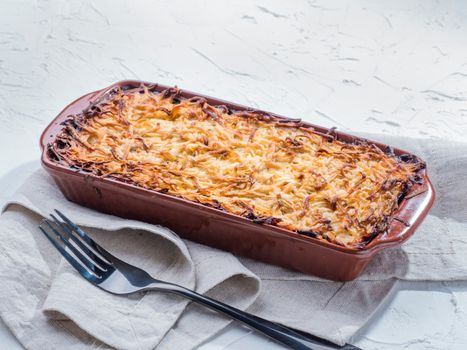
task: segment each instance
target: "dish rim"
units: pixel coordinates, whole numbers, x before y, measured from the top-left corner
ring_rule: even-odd
[[[397,246],[407,240],[426,216],[435,201],[435,191],[425,168],[421,173],[422,183],[414,185],[403,198],[389,225],[387,230],[378,234],[362,247],[347,247],[331,242],[300,234],[294,231],[279,227],[274,225],[262,224],[274,233],[284,235],[291,239],[302,241],[345,253],[365,257],[372,255],[385,248]],[[103,184],[116,187],[131,192],[166,200],[191,207],[209,213],[214,213],[226,218],[252,225],[258,225],[251,220],[239,215],[209,207],[205,205],[171,195],[162,193],[110,178],[101,178],[91,173],[72,169],[64,165],[54,162],[48,157],[47,144],[55,139],[57,133],[62,130],[61,123],[72,113],[66,113],[86,101],[92,104],[106,96],[110,91],[118,87],[129,86],[137,87],[143,85],[155,87],[159,92],[172,87],[166,85],[136,80],[123,80],[104,88],[84,95],[67,105],[48,125],[42,133],[40,138],[41,156],[41,163],[47,169],[82,177],[86,179],[90,178]],[[293,119],[281,115],[202,94],[180,88],[180,96],[185,97],[197,96],[205,98],[212,105],[225,105],[232,109],[241,110],[258,111],[276,117],[284,119]],[[346,133],[334,129],[334,133],[338,139],[347,142],[355,140],[365,141],[384,150],[388,145],[382,143]],[[332,129],[310,123],[302,120],[301,123],[306,127],[311,127],[320,132],[325,133]],[[394,153],[398,155],[403,154],[413,155],[413,153],[394,147]],[[403,213],[403,221],[410,224],[409,227],[393,218]],[[421,193],[411,197],[417,190]],[[81,106],[75,113],[81,112]]]

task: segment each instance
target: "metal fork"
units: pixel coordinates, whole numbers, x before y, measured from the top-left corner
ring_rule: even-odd
[[[258,317],[192,291],[179,285],[155,279],[145,271],[129,264],[117,258],[98,244],[80,228],[59,211],[55,210],[60,220],[54,214],[50,214],[51,220],[45,218],[39,228],[62,255],[83,277],[96,286],[110,293],[124,295],[149,290],[172,293],[189,299],[210,309],[214,310],[234,319],[288,347],[299,350],[312,349],[359,349],[349,344],[342,347],[337,346],[325,340],[292,329],[284,326]]]

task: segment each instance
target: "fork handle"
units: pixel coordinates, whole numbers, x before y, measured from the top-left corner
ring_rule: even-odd
[[[313,336],[301,334],[294,330],[285,326],[266,320],[243,311],[180,286],[171,284],[169,288],[161,288],[159,285],[153,289],[168,291],[187,298],[210,309],[214,310],[243,323],[248,326],[292,349],[299,350],[307,350],[311,349],[318,350],[339,349],[348,350],[352,349],[357,350],[358,348],[349,344],[342,346],[335,345],[328,341]]]

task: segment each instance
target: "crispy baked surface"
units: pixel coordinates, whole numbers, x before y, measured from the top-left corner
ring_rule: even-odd
[[[387,229],[400,201],[414,183],[420,181],[419,173],[425,166],[418,158],[407,155],[396,157],[390,148],[384,151],[369,143],[352,144],[337,140],[332,133],[324,134],[302,125],[299,121],[275,117],[259,111],[233,111],[224,106],[212,106],[202,97],[180,98],[176,88],[158,92],[148,86],[126,90],[116,88],[80,114],[69,116],[62,131],[48,149],[50,158],[67,166],[102,177],[108,177],[149,189],[177,196],[251,219],[257,223],[271,224],[348,247],[361,247],[373,237]]]

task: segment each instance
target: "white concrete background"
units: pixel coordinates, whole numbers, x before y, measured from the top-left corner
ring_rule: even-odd
[[[1,200],[19,179],[11,173],[19,166],[24,177],[36,164],[23,165],[39,158],[38,139],[43,128],[65,105],[84,93],[101,88],[115,81],[134,78],[174,85],[324,125],[351,131],[367,131],[428,138],[440,137],[467,142],[467,2],[414,0],[348,1],[141,1],[34,1],[2,0],[0,4],[0,157]],[[392,299],[354,341],[365,349],[467,349],[467,283],[402,283]],[[258,348],[261,339],[240,329],[232,329],[203,348],[220,349],[230,343],[229,349]],[[13,349],[4,330],[0,342],[0,348]]]

